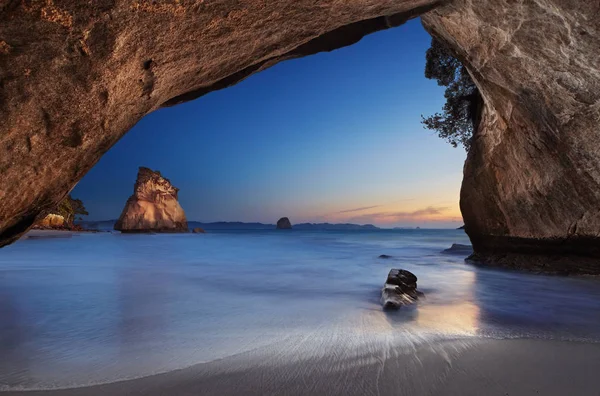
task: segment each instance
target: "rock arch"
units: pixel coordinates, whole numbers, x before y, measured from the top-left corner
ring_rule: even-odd
[[[280,61],[350,45],[369,33],[398,25],[421,14],[427,31],[450,45],[467,66],[485,98],[484,117],[466,164],[461,196],[461,209],[476,252],[482,257],[515,266],[524,254],[538,258],[540,265],[547,262],[541,253],[553,252],[554,268],[583,272],[599,272],[600,188],[600,127],[599,5],[585,0],[355,0],[351,1],[257,0],[208,1],[200,0],[102,0],[84,4],[74,0],[0,0],[0,213],[0,245],[14,241],[46,210],[59,202],[100,157],[143,116],[163,106],[174,105],[233,84]]]

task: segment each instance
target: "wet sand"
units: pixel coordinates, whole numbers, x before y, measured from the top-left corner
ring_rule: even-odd
[[[426,344],[420,346],[378,351],[360,356],[324,356],[307,360],[285,358],[272,351],[261,356],[255,352],[242,354],[168,373],[131,380],[89,387],[47,391],[7,392],[2,396],[26,396],[167,395],[433,395],[474,395],[511,395],[561,395],[596,396],[600,394],[600,344],[541,340],[499,340],[475,338]]]

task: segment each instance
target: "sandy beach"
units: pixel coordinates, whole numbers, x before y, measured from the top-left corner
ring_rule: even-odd
[[[173,372],[132,380],[89,387],[47,391],[5,392],[5,396],[27,395],[31,396],[164,395],[441,395],[511,395],[557,395],[598,395],[600,391],[600,376],[596,373],[600,363],[600,344],[534,340],[513,340],[469,339],[422,345],[410,351],[395,350],[344,359],[334,355],[308,361],[281,362],[276,353],[256,361],[254,354],[243,354]]]
[[[83,233],[72,238],[45,238],[17,243],[4,250],[0,260],[0,395],[90,396],[95,395],[463,395],[599,395],[600,339],[600,287],[596,279],[555,277],[485,269],[464,264],[463,256],[441,253],[448,246],[467,237],[453,230],[433,231],[329,232],[281,233],[272,231],[196,234],[125,235],[109,233]],[[418,286],[426,295],[417,305],[393,312],[381,310],[381,286],[391,267],[403,268],[418,275]],[[31,235],[72,235],[68,232],[44,232]]]

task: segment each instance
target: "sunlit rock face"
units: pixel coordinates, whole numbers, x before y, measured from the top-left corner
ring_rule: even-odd
[[[460,0],[431,12],[423,18],[424,24],[429,31],[452,45],[468,67],[485,99],[485,108],[482,121],[465,165],[461,197],[461,211],[477,257],[485,262],[520,268],[569,273],[600,272],[600,121],[600,25],[598,2],[583,0],[545,0],[518,2],[484,0],[475,2]]]
[[[44,217],[41,221],[35,224],[41,228],[61,228],[66,226],[67,225],[65,219],[62,215],[54,214],[48,214],[48,215]]]
[[[123,232],[189,232],[185,214],[178,201],[178,189],[173,186],[168,179],[161,176],[160,172],[154,171],[144,167],[140,167],[134,189],[134,193],[128,200],[119,219],[115,224],[114,229]]]

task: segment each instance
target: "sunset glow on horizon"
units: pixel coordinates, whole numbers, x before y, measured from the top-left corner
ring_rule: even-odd
[[[255,75],[234,86],[174,107],[161,109],[145,117],[101,159],[72,192],[74,196],[83,200],[89,212],[88,220],[107,220],[117,218],[132,190],[139,165],[158,170],[179,189],[179,199],[189,221],[213,222],[230,221],[273,223],[283,216],[289,217],[293,223],[312,222],[371,224],[382,227],[456,228],[463,224],[458,204],[465,150],[454,148],[421,125],[421,116],[439,112],[444,103],[443,88],[424,77],[425,54],[431,39],[417,19],[400,27],[368,36],[355,45],[330,52],[284,62]]]

